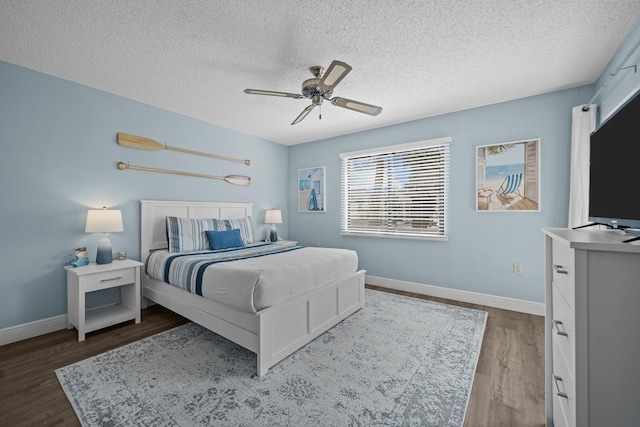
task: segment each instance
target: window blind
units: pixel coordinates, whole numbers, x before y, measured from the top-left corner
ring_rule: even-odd
[[[372,235],[393,237],[446,239],[450,137],[424,141],[341,154],[342,164],[342,195],[341,234]]]

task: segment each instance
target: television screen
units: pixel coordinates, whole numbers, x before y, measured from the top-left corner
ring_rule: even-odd
[[[611,225],[615,228],[620,227],[640,228],[640,200],[638,200],[640,183],[640,95],[637,94],[612,116],[591,135],[590,146],[590,180],[589,203],[589,221]]]

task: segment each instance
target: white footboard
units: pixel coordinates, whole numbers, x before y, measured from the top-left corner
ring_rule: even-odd
[[[259,346],[257,366],[257,374],[262,377],[268,369],[364,306],[364,275],[366,271],[362,270],[322,288],[311,291],[296,298],[283,305],[266,309],[258,313],[258,332]]]
[[[269,308],[255,314],[241,312],[210,300],[206,300],[163,283],[153,284],[145,274],[143,296],[150,299],[232,341],[257,354],[257,373],[261,376],[277,363],[364,306],[364,269],[347,277],[301,295],[283,304]],[[252,204],[184,201],[158,201],[142,200],[141,205],[141,256],[144,261],[154,249],[167,249],[166,217],[239,219],[252,216]]]

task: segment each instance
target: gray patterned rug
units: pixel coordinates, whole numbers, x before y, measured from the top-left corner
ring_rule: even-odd
[[[457,426],[463,423],[486,323],[487,312],[473,310],[366,289],[366,306],[274,367],[262,378],[255,376],[256,358],[254,354],[195,324],[190,323],[56,370],[59,381],[84,426],[381,426]]]

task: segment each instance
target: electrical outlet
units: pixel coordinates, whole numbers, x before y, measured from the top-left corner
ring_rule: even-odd
[[[518,263],[514,263],[513,266],[513,273],[516,274],[522,274],[522,264]]]

